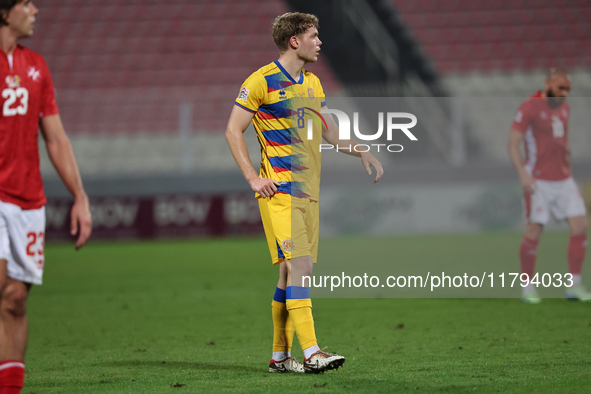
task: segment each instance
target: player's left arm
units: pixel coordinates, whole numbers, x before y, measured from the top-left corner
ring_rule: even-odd
[[[92,223],[88,197],[84,189],[79,171],[78,165],[70,142],[66,134],[59,113],[42,117],[40,123],[42,135],[45,141],[49,157],[56,170],[67,189],[74,198],[74,204],[71,210],[71,234],[74,235],[78,234],[76,245],[76,249],[81,248],[86,242],[90,236],[92,231]]]
[[[347,140],[340,140],[338,127],[332,115],[325,117],[326,124],[328,128],[323,128],[323,132],[322,135],[325,141],[334,146],[338,145],[340,149],[342,147],[346,148],[342,152],[353,156],[360,157],[363,165],[369,175],[373,174],[370,167],[374,167],[376,171],[376,176],[374,183],[379,181],[383,175],[384,172],[382,164],[369,152],[358,152],[354,149],[358,144],[355,140],[351,139]]]

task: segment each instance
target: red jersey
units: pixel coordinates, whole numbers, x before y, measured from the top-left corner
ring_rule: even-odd
[[[554,181],[564,180],[572,176],[567,156],[568,146],[568,124],[570,109],[566,101],[556,108],[550,106],[547,99],[542,97],[540,91],[523,102],[519,108],[517,115],[511,127],[524,134],[526,158],[525,169],[535,179]]]
[[[11,57],[0,50],[0,83],[2,110],[0,118],[0,200],[17,205],[24,209],[36,209],[42,207],[46,201],[40,171],[38,140],[38,130],[41,117],[58,113],[53,84],[46,62],[41,55],[18,44]]]

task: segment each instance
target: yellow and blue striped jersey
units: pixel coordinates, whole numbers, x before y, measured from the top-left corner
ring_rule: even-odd
[[[278,187],[278,193],[285,193],[297,197],[309,198],[318,201],[320,177],[321,157],[320,146],[322,139],[321,107],[325,105],[324,91],[319,80],[313,73],[302,69],[298,82],[294,80],[277,60],[261,68],[248,77],[242,86],[235,104],[248,111],[254,113],[253,122],[261,149],[261,163],[260,176],[277,181],[282,185]],[[308,139],[308,119],[314,119],[310,123],[313,130],[312,139]]]

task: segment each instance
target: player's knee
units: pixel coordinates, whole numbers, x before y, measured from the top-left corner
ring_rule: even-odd
[[[299,261],[297,267],[297,273],[302,276],[311,276],[313,271],[313,264],[310,260],[310,262],[306,261]]]
[[[306,267],[303,271],[303,275],[306,276],[311,276],[313,272],[313,266],[311,265],[307,266]]]
[[[8,281],[8,278],[6,272],[7,267],[7,263],[6,259],[0,259],[0,297]]]
[[[588,222],[586,217],[583,217],[581,221],[580,229],[580,233],[586,233],[588,228]]]
[[[588,225],[587,220],[585,216],[581,216],[570,220],[571,234],[572,235],[578,235],[585,234],[587,231]]]
[[[573,227],[572,232],[571,232],[573,236],[585,234],[587,231],[587,224],[585,223],[583,223],[575,227]]]
[[[1,304],[2,314],[9,314],[15,316],[24,316],[26,313],[26,308],[28,293],[26,288],[20,286],[10,285],[7,286],[2,295],[2,300]]]
[[[526,227],[525,236],[530,239],[536,241],[540,239],[543,230],[543,226],[539,224],[535,223],[528,223]]]

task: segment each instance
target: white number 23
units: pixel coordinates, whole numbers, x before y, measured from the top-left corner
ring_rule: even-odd
[[[2,91],[2,98],[6,99],[3,106],[3,116],[8,117],[8,116],[23,115],[27,114],[28,106],[29,91],[24,87],[20,87],[15,89],[11,88],[7,88]],[[20,99],[20,105],[14,108],[10,107],[18,100],[16,99]]]

